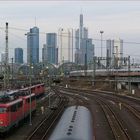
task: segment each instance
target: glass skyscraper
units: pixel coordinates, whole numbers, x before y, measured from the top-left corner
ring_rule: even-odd
[[[57,52],[58,54],[57,43],[57,34],[55,33],[47,33],[46,41],[47,47],[47,60],[49,63],[56,64],[58,63],[58,56]]]
[[[87,63],[91,62],[93,60],[94,52],[94,44],[92,43],[92,39],[88,38],[88,29],[84,27],[83,26],[83,16],[84,15],[80,14],[80,24],[79,29],[76,30],[75,35],[76,36],[75,43],[75,50],[76,48],[75,55],[75,63],[83,65],[84,63],[85,65],[85,55],[87,55]]]
[[[38,27],[34,27],[29,30],[31,31],[27,33],[27,63],[30,64],[28,63],[34,64],[39,63],[39,28]]]
[[[15,48],[15,63],[20,64],[24,63],[23,62],[23,49],[21,48]]]

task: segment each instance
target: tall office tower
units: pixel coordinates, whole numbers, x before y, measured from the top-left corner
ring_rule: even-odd
[[[123,63],[123,40],[119,39],[115,40],[114,41],[114,53],[115,61],[114,59],[115,63],[115,64],[117,67],[121,67]]]
[[[121,67],[123,63],[123,40],[120,39],[116,40],[110,40],[110,39],[106,41],[106,45],[107,51],[106,49],[107,53],[106,51],[107,55],[107,67],[110,68],[117,67]]]
[[[78,64],[79,64],[79,60],[80,56],[79,51],[80,50],[79,45],[79,30],[78,28],[75,32],[75,63]]]
[[[82,45],[80,51],[81,54],[80,59],[81,64],[85,64],[85,55],[87,55],[87,64],[91,62],[92,60],[93,62],[94,50],[94,44],[92,43],[92,39],[89,38],[85,40],[82,40]]]
[[[88,29],[84,27],[83,30],[82,36],[83,34],[82,38],[84,39],[87,39],[88,37]]]
[[[39,28],[38,27],[34,27],[29,30],[31,31],[27,33],[27,63],[30,64],[28,63],[34,64],[39,63]]]
[[[80,14],[80,19],[79,32],[79,41],[80,39],[79,44],[79,48],[81,48],[82,41],[83,35],[83,16],[84,15]]]
[[[46,43],[47,45],[47,59],[49,63],[55,64],[58,62],[57,58],[58,60],[58,56],[57,52],[58,54],[57,47],[57,34],[55,33],[47,33]]]
[[[83,65],[84,63],[85,65],[85,56],[86,52],[88,54],[89,52],[88,50],[93,51],[89,53],[93,55],[89,55],[89,56],[93,56],[91,58],[87,58],[87,61],[90,61],[90,59],[93,60],[94,50],[94,45],[92,43],[92,39],[89,39],[88,36],[88,29],[84,27],[83,26],[83,16],[84,15],[80,14],[80,24],[79,29],[76,30],[75,35],[75,50],[76,48],[75,55],[75,63]],[[86,50],[87,47],[87,51]]]
[[[56,48],[56,50],[55,54],[56,52],[55,57],[56,55],[55,61],[56,63],[54,64],[58,65],[58,48]]]
[[[42,61],[43,63],[47,63],[47,45],[45,44],[43,44],[42,53]]]
[[[5,64],[6,62],[6,55],[4,51],[2,54],[1,52],[1,60],[2,64]]]
[[[106,41],[106,47],[107,51],[106,49],[106,55],[107,59],[106,64],[107,68],[112,68],[114,64],[113,65],[114,59],[114,40],[109,39],[107,40]]]
[[[18,64],[22,64],[23,62],[23,49],[21,48],[15,48],[15,63]]]

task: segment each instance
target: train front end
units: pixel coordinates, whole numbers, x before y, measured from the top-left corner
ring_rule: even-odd
[[[4,104],[0,104],[0,133],[6,132],[8,130],[9,122],[10,120],[8,119],[10,119],[8,111],[8,107]]]

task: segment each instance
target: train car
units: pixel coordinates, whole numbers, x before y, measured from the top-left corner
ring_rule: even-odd
[[[30,112],[30,96],[31,98],[31,112],[35,111],[36,109],[36,99],[35,94],[30,94],[32,95],[21,96],[21,97],[23,100],[23,114],[24,118],[28,116]]]
[[[70,77],[84,77],[85,75],[88,76],[93,76],[93,72],[95,71],[91,70],[79,70],[77,71],[71,71],[70,73]],[[99,69],[101,70],[96,70],[95,73],[96,76],[107,76],[108,75],[108,71],[105,69]]]
[[[31,98],[31,112],[35,111],[36,109],[36,98],[35,94],[32,94],[30,95],[28,90],[24,89],[25,90],[17,90],[13,91],[5,92],[5,94],[1,96],[0,101],[0,133],[3,133],[9,131],[10,129],[11,128],[17,125],[18,125],[19,122],[29,115],[30,111],[30,96]]]
[[[87,108],[83,106],[70,106],[72,107],[68,107],[64,112],[61,118],[56,127],[52,133],[49,139],[50,140],[94,140],[93,133],[92,122],[93,124],[91,114]]]
[[[21,121],[23,118],[23,100],[19,98],[19,99],[12,100],[12,102],[9,98],[6,102],[6,99],[3,100],[4,102],[1,101],[0,106],[0,132],[5,132],[7,131],[12,127],[18,124],[20,120]]]
[[[39,84],[31,86],[31,93],[32,93],[36,94],[34,95],[38,97],[39,96],[40,96],[45,93],[45,84]],[[28,87],[28,89],[29,89],[29,88]]]
[[[36,97],[39,96],[40,96],[45,93],[45,88],[44,84],[39,84],[31,87],[31,94],[30,95],[30,91],[29,93],[30,88],[28,87],[22,89],[9,91],[8,90],[6,91],[1,92],[0,103],[0,133],[2,133],[6,132],[11,128],[14,126],[15,126],[22,120],[29,115],[31,108],[31,112],[35,111],[36,109]],[[31,100],[31,107],[30,104],[30,98]]]
[[[131,68],[129,71],[128,68],[123,69],[125,68],[121,69],[97,69],[95,72],[95,75],[98,76],[106,76],[110,75],[115,76],[140,76],[140,68]],[[87,76],[93,76],[93,72],[95,71],[92,70],[85,70],[87,71],[83,70],[80,70],[76,71],[71,71],[70,73],[70,77],[82,77],[86,75]]]
[[[35,90],[36,92],[35,91],[36,96],[40,96],[45,93],[45,85],[43,84],[37,84],[39,85],[35,85]]]

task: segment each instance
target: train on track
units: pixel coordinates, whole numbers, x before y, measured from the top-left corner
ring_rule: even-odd
[[[133,68],[133,69],[131,68],[130,70],[126,69],[99,69],[95,70],[95,75],[98,76],[106,76],[110,75],[115,76],[115,75],[122,76],[129,76],[127,75],[132,76],[140,76],[140,68]],[[87,76],[93,76],[94,72],[93,70],[80,70],[76,71],[71,71],[69,76],[72,77],[82,77],[86,75]]]
[[[3,95],[0,96],[0,133],[3,133],[8,131],[13,127],[18,125],[19,123],[20,122],[28,116],[30,112],[30,104],[31,106],[31,112],[34,112],[36,109],[36,97],[43,95],[45,92],[45,88],[44,84],[38,84],[33,86],[20,89],[11,91],[3,91]],[[30,98],[31,100],[31,105],[30,102]]]
[[[72,107],[68,107],[64,112],[61,118],[56,127],[52,133],[49,139],[50,140],[94,140],[93,134],[92,121],[91,113],[90,112],[86,107],[82,106],[70,106]]]

